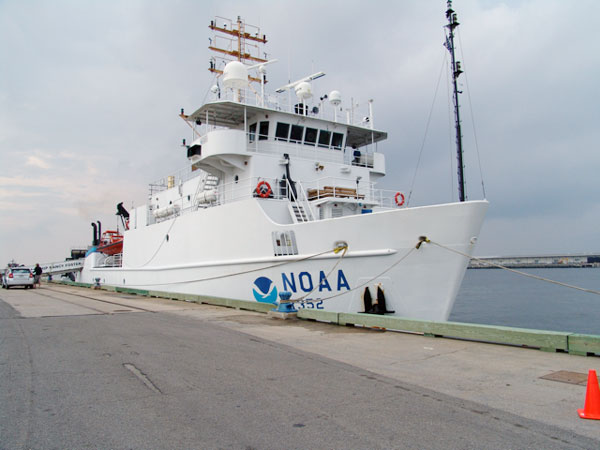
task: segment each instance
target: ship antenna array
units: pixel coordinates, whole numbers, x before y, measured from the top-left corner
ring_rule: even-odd
[[[225,64],[231,61],[238,61],[244,63],[254,63],[257,67],[269,61],[260,57],[261,53],[261,44],[266,44],[267,40],[265,35],[260,33],[260,28],[252,25],[246,25],[239,15],[236,22],[221,17],[217,17],[210,22],[209,28],[216,33],[212,39],[210,39],[208,48],[218,54],[210,59],[209,71],[223,76],[223,69],[218,67],[217,60],[221,60]],[[260,83],[266,83],[265,74],[261,72],[261,78],[248,76],[249,81]]]
[[[453,93],[454,113],[456,134],[457,156],[458,191],[459,197],[459,201],[464,202],[466,195],[465,188],[462,141],[459,101],[458,94],[463,92],[458,90],[458,86],[457,79],[463,71],[461,67],[461,63],[455,59],[454,30],[458,27],[459,23],[455,12],[452,8],[452,1],[448,0],[447,7],[446,16],[448,20],[446,40],[444,45],[450,53],[451,57],[451,62],[453,86]]]

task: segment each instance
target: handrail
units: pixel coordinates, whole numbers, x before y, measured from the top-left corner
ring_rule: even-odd
[[[271,93],[265,93],[264,98],[264,105],[260,94],[250,87],[242,90],[223,89],[209,102],[216,101],[234,101],[245,105],[252,106],[262,107],[278,111],[289,112],[293,112],[298,102],[295,95],[290,96],[286,93],[278,95]],[[347,108],[345,113],[340,114],[335,111],[336,107],[331,107],[328,101],[321,101],[310,105],[306,104],[305,107],[308,113],[305,117],[322,119],[336,122],[344,125],[361,126],[370,126],[372,120],[371,115],[370,103],[367,101],[359,103],[354,102]],[[238,93],[241,93],[241,97],[238,97]],[[242,99],[241,103],[238,98]],[[316,111],[313,107],[317,107]]]
[[[302,195],[302,198],[300,199],[299,200],[303,206],[304,209],[307,214],[309,220],[312,221],[316,220],[315,216],[314,216],[312,208],[309,201],[307,193],[304,187],[301,182],[296,182],[296,185],[298,189]]]
[[[369,207],[388,209],[406,205],[398,205],[395,201],[395,197],[398,191],[375,189],[373,182],[359,180],[353,184],[352,180],[334,177],[326,177],[306,182],[295,182],[296,194],[292,188],[289,180],[282,178],[252,177],[212,187],[208,191],[215,191],[214,199],[201,204],[197,200],[202,192],[207,192],[206,179],[211,175],[206,172],[200,172],[197,189],[191,206],[185,208],[181,207],[172,214],[155,219],[158,223],[176,216],[196,211],[200,208],[208,208],[238,201],[252,197],[258,197],[256,190],[257,185],[262,181],[266,181],[271,187],[271,192],[268,198],[280,200],[288,199],[301,207],[306,215],[306,220],[311,221],[317,220],[312,205],[312,201],[328,198],[352,200],[365,204]]]

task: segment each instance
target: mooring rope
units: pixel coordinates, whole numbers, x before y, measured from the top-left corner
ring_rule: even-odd
[[[425,238],[424,242],[432,244],[444,249],[474,260],[484,264],[506,270],[513,273],[526,277],[543,281],[557,285],[593,294],[600,295],[600,291],[580,287],[539,276],[517,270],[495,263],[491,262],[475,257],[469,255],[436,242]]]
[[[420,247],[421,241],[415,247],[411,247],[406,254],[403,255],[399,260],[395,262],[386,269],[380,273],[374,276],[365,282],[355,287],[345,291],[323,298],[319,298],[318,301],[324,301],[329,300],[333,298],[341,296],[359,289],[371,283],[378,278],[382,276],[390,270],[396,266],[409,256],[412,252]],[[300,303],[304,302],[306,295],[298,299],[282,300],[281,303]],[[312,293],[316,288],[311,291]]]
[[[155,258],[165,242],[167,242],[169,234],[175,223],[179,217],[180,216],[176,216],[173,220],[166,233],[156,250],[149,260],[147,261],[143,264],[135,267],[127,266],[127,268],[137,269],[145,267],[147,265]]]
[[[261,271],[294,263],[302,262],[331,252],[336,253],[344,250],[343,256],[348,248],[346,243],[345,245],[339,245],[338,247],[304,257],[257,268],[239,272],[236,272],[228,274],[218,275],[210,277],[171,282],[167,282],[146,284],[134,284],[131,286],[140,286],[145,287],[156,286],[171,285],[194,282],[200,282],[221,279]]]
[[[347,243],[346,245],[340,246],[333,250],[336,254],[342,251],[342,253],[334,265],[327,274],[325,277],[326,281],[340,263],[347,252],[348,247]],[[291,300],[285,301],[286,300],[281,300],[282,303],[301,302],[313,292],[321,285],[321,280],[319,280],[319,283],[315,285],[313,289],[298,299]]]

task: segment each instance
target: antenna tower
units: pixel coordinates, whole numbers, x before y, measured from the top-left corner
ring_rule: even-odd
[[[221,17],[217,17],[210,22],[209,28],[215,33],[212,39],[208,39],[210,43],[208,48],[218,54],[210,58],[209,71],[222,75],[223,70],[217,66],[224,66],[227,62],[234,61],[238,61],[244,63],[252,62],[257,63],[266,63],[267,59],[261,58],[261,45],[267,42],[266,35],[260,33],[260,28],[252,25],[246,25],[239,15],[236,22]],[[253,82],[264,83],[266,79],[261,80],[260,78],[249,76],[248,79]]]
[[[458,90],[457,79],[463,71],[461,68],[461,63],[455,59],[454,31],[459,24],[457,19],[457,15],[452,8],[452,1],[448,0],[447,7],[446,16],[448,20],[446,40],[444,44],[450,53],[451,57],[451,64],[453,84],[453,96],[456,134],[457,156],[458,190],[460,202],[464,202],[466,197],[464,175],[462,140],[460,114],[459,101],[458,94],[463,92]]]

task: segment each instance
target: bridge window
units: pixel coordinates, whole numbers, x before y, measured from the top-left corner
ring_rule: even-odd
[[[290,125],[285,123],[278,122],[277,124],[275,136],[276,140],[284,141],[288,141],[288,140]]]
[[[290,138],[290,142],[294,143],[298,143],[302,141],[303,131],[304,131],[304,127],[299,125],[292,125],[291,130]]]
[[[313,145],[316,143],[318,130],[316,129],[307,127],[304,139],[304,144],[307,145]]]
[[[342,133],[338,133],[334,132],[332,136],[332,140],[331,144],[332,148],[339,150],[341,150],[344,136]]]
[[[249,126],[248,138],[250,143],[254,142],[256,138],[257,123],[254,123]]]
[[[320,130],[319,134],[318,145],[320,147],[324,148],[328,148],[330,143],[331,137],[331,133],[330,131]]]
[[[269,126],[269,122],[267,121],[262,121],[261,123],[260,121],[259,136],[259,140],[267,140],[268,138]]]

